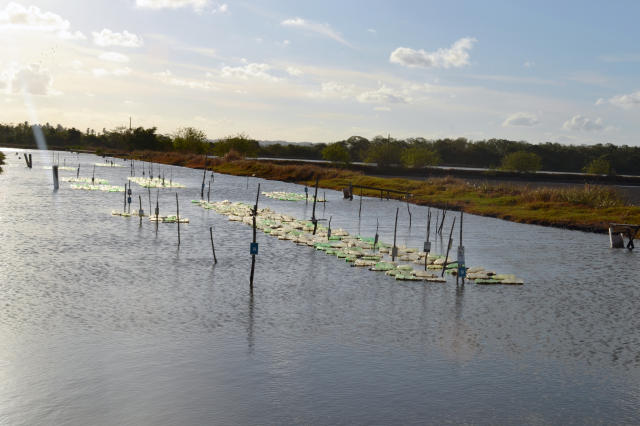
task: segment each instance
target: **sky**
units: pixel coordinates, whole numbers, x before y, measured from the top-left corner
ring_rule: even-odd
[[[640,145],[640,52],[639,1],[404,1],[348,0],[336,1],[92,0],[43,0],[0,2],[0,123],[39,122],[100,131],[126,125],[153,127],[168,135],[187,125],[203,130],[212,140],[241,132],[259,140],[333,142],[357,135],[369,138],[390,134],[393,138],[422,137],[426,138],[465,137],[474,140],[494,138],[572,144],[606,143]]]

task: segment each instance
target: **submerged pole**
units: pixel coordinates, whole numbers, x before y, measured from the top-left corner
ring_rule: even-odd
[[[177,226],[178,244],[178,248],[180,245],[180,225],[179,206],[178,196],[177,191],[175,195],[176,197],[176,212],[177,210],[176,217]]]
[[[447,263],[448,259],[448,255],[452,245],[452,236],[455,225],[456,218],[454,217],[451,228],[449,237],[447,249],[441,275],[443,277],[446,270]]]
[[[58,190],[59,189],[58,172],[58,165],[53,165],[52,168],[53,180],[54,190]]]
[[[392,251],[392,262],[394,262],[397,254],[396,240],[397,230],[397,225],[399,208],[397,208],[395,217],[394,234],[393,244]]]
[[[250,277],[250,291],[253,295],[253,283],[255,264],[255,257],[257,253],[257,248],[258,248],[256,240],[256,223],[258,211],[258,203],[260,192],[260,184],[258,184],[258,188],[256,198],[256,202],[254,206],[253,213],[253,238],[251,247],[250,252],[252,257]]]
[[[426,240],[424,245],[425,259],[424,268],[425,272],[428,268],[427,269],[428,263],[428,256],[430,252],[431,245],[430,240],[430,233],[431,217],[431,213],[430,208],[428,208],[427,221],[426,236]]]
[[[318,222],[315,216],[315,212],[317,199],[318,185],[319,181],[319,177],[317,176],[316,175],[316,180],[314,198],[313,202],[312,217],[312,222],[314,226],[313,233],[313,235],[315,235],[317,230],[317,222]]]
[[[217,259],[216,257],[214,244],[212,232],[212,227],[210,227],[210,236],[212,249],[214,261],[214,264],[217,264]]]

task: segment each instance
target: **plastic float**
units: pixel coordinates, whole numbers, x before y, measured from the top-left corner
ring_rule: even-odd
[[[294,193],[278,191],[271,192],[262,192],[262,195],[269,198],[276,199],[282,201],[303,201],[307,200],[312,203],[315,197],[312,195],[308,196],[305,194]],[[323,198],[318,197],[317,202],[325,202],[327,201]]]
[[[155,178],[133,177],[128,177],[128,180],[146,188],[185,188],[185,186],[172,180],[167,179]]]
[[[330,238],[327,228],[321,224],[317,224],[316,235],[312,235],[313,223],[277,213],[267,207],[258,210],[256,221],[256,228],[281,240],[288,240],[300,245],[306,245],[345,261],[356,267],[365,267],[372,271],[379,271],[400,281],[422,281],[438,283],[445,283],[446,279],[431,271],[444,269],[449,275],[457,274],[457,262],[453,259],[438,254],[422,252],[415,248],[399,246],[395,261],[391,260],[389,244],[380,241],[373,247],[374,239],[370,237],[355,236],[342,229],[332,229]],[[252,206],[244,203],[227,201],[213,202],[192,200],[192,203],[226,216],[231,221],[241,222],[248,225],[253,225]],[[521,285],[525,282],[511,274],[497,274],[480,267],[468,268],[466,279],[482,285],[492,284],[511,285]],[[415,269],[415,265],[424,265],[426,255],[427,271],[422,268]]]

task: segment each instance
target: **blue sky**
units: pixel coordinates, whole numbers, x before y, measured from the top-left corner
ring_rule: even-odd
[[[168,134],[185,125],[203,129],[211,139],[242,132],[258,139],[331,142],[355,135],[369,137],[389,133],[396,137],[465,137],[475,140],[497,137],[536,142],[548,141],[579,144],[607,143],[638,145],[640,101],[638,30],[635,25],[640,7],[637,2],[394,1],[273,1],[143,0],[41,1],[0,3],[0,122],[39,121],[100,130],[125,125],[131,115],[134,125],[153,126]]]

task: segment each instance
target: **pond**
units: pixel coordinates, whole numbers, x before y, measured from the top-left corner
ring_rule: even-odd
[[[52,191],[51,152],[33,151],[33,169],[27,169],[12,149],[1,149],[8,159],[0,178],[0,378],[0,422],[8,424],[332,424],[517,423],[638,423],[640,419],[640,317],[638,307],[640,268],[636,252],[609,249],[608,236],[514,223],[471,215],[463,216],[467,264],[516,275],[524,280],[524,286],[457,286],[451,276],[446,283],[404,282],[350,264],[311,248],[276,239],[259,231],[254,294],[249,294],[251,228],[189,202],[200,199],[202,170],[153,165],[186,188],[151,190],[153,206],[158,195],[161,214],[175,214],[175,192],[180,199],[180,214],[191,221],[180,225],[181,243],[178,249],[176,224],[154,224],[149,221],[110,215],[112,209],[122,209],[124,193],[74,190],[64,181],[58,191]],[[319,189],[329,202],[317,206],[317,215],[354,234],[374,236],[377,218],[382,241],[392,242],[395,213],[399,207],[398,243],[421,248],[425,237],[427,208],[411,205],[411,228],[406,203],[364,197],[359,220],[359,199],[343,200],[341,192]],[[263,191],[304,192],[301,185],[215,174],[211,199],[254,203],[258,182]],[[260,198],[260,206],[301,218],[311,218],[312,204]],[[60,153],[60,164],[80,165],[80,176],[91,177],[93,165],[106,160],[89,154]],[[130,173],[129,163],[117,159],[121,167],[96,167],[96,177],[123,186]],[[149,209],[149,191],[133,183],[133,208]],[[218,262],[213,266],[209,230],[212,225]],[[447,213],[443,234],[447,237],[453,217],[459,214]],[[442,253],[447,241],[432,239],[435,251]],[[75,171],[60,170],[60,177],[77,175]],[[136,177],[141,175],[140,163],[136,163]]]

